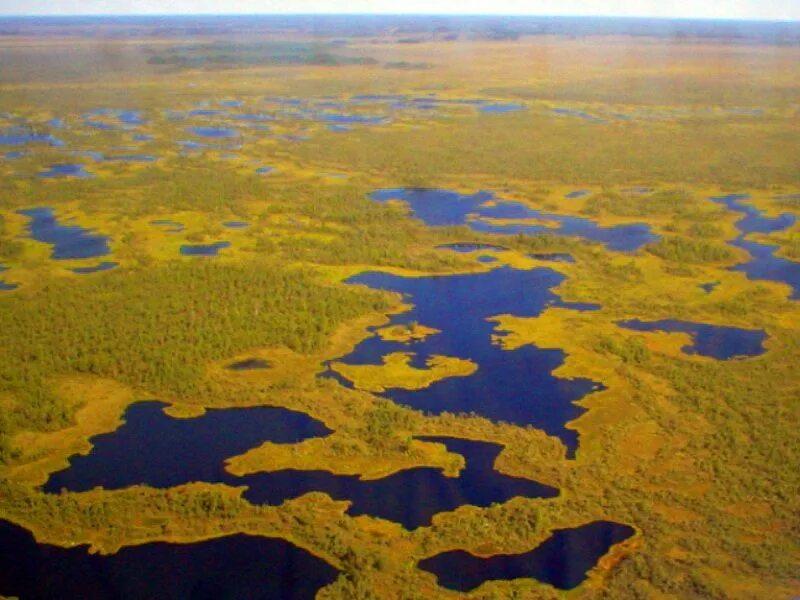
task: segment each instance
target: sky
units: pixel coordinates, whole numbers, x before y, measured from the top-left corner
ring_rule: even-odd
[[[590,15],[777,20],[800,21],[800,0],[171,0],[0,0],[0,15],[77,15],[96,14],[119,15],[142,14],[299,14],[317,13],[354,14],[376,13],[381,14],[470,14],[493,15]]]

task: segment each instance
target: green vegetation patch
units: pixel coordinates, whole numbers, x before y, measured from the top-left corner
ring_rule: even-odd
[[[320,284],[309,270],[283,268],[276,264],[222,266],[203,260],[189,263],[169,263],[147,269],[118,272],[77,283],[73,280],[52,281],[33,297],[4,297],[0,302],[0,394],[10,393],[18,407],[0,422],[0,436],[21,429],[52,429],[65,426],[71,418],[70,411],[53,395],[48,380],[57,375],[78,372],[113,378],[138,388],[175,397],[201,396],[208,391],[204,375],[207,364],[251,347],[266,346],[286,346],[298,352],[311,352],[321,347],[339,324],[366,312],[388,308],[387,296],[363,289]],[[0,460],[9,456],[0,449]]]

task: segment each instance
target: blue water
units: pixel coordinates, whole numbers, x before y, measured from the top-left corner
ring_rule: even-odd
[[[747,251],[751,257],[751,261],[730,267],[730,270],[745,273],[748,278],[754,280],[765,280],[786,283],[792,288],[791,299],[800,301],[800,263],[776,256],[777,246],[747,240],[746,236],[752,233],[768,233],[786,230],[796,222],[796,216],[786,213],[774,218],[764,216],[762,212],[753,206],[743,203],[750,196],[745,194],[732,194],[719,197],[713,197],[712,200],[744,215],[735,225],[741,233],[730,245]]]
[[[380,189],[369,196],[376,201],[402,200],[408,204],[416,217],[432,226],[467,225],[477,231],[507,235],[549,233],[568,236],[575,236],[605,244],[609,249],[621,251],[633,251],[644,245],[659,240],[652,232],[649,225],[640,223],[610,227],[600,227],[593,221],[583,218],[547,213],[530,208],[522,203],[498,199],[490,192],[482,191],[472,195],[464,195],[448,190],[416,188]],[[468,215],[476,215],[480,218],[517,219],[541,219],[555,222],[559,226],[555,228],[538,225],[525,224],[495,225],[476,219],[470,219]],[[496,201],[496,206],[485,206],[488,201]]]
[[[186,130],[199,137],[216,138],[234,138],[239,136],[239,134],[236,130],[229,128],[201,127],[193,127]]]
[[[148,134],[136,134],[133,136],[133,140],[136,141],[142,142],[147,141],[151,141],[153,138],[153,136]]]
[[[579,527],[552,531],[552,536],[528,553],[513,555],[499,555],[486,558],[475,556],[462,550],[446,552],[421,561],[418,568],[435,574],[440,586],[456,591],[469,592],[487,581],[532,578],[562,590],[574,589],[585,580],[587,574],[609,550],[613,546],[633,536],[636,530],[626,525],[605,521],[597,521]]]
[[[552,112],[560,116],[574,116],[589,122],[600,123],[606,122],[606,120],[583,111],[564,108],[553,108]]]
[[[763,343],[767,337],[765,332],[761,330],[754,330],[689,322],[671,319],[648,322],[635,319],[617,322],[618,326],[631,330],[647,332],[653,331],[674,332],[680,332],[690,334],[692,338],[691,344],[683,347],[682,351],[688,354],[695,354],[722,360],[740,357],[751,357],[765,353]]]
[[[16,160],[24,157],[28,155],[28,153],[20,151],[9,151],[4,154],[4,160]]]
[[[210,244],[190,244],[182,245],[180,249],[180,254],[188,256],[217,256],[220,250],[231,246],[230,242],[226,241],[221,241]]]
[[[256,173],[261,175],[265,175],[270,173],[274,171],[274,167],[260,167],[256,169]]]
[[[37,543],[29,531],[0,519],[0,595],[30,600],[59,599],[99,600],[148,599],[223,600],[311,600],[321,588],[337,579],[338,571],[319,558],[283,539],[240,534],[189,544],[177,544],[158,542],[123,548],[113,555],[89,554],[87,545],[69,548]]]
[[[45,143],[53,147],[61,147],[66,144],[57,138],[49,134],[36,134],[23,132],[7,131],[0,134],[0,145],[24,145],[34,143]]]
[[[715,288],[719,286],[720,282],[718,281],[714,281],[716,282],[709,282],[701,284],[699,286],[705,293],[710,294]]]
[[[459,242],[457,243],[443,244],[436,247],[438,249],[444,249],[462,253],[469,253],[477,251],[504,251],[508,249],[501,246],[491,244]]]
[[[242,221],[227,221],[223,223],[224,227],[228,228],[239,229],[248,227],[250,225],[246,222]]]
[[[575,259],[569,254],[565,253],[531,253],[527,255],[533,259],[552,262],[561,262],[574,263]]]
[[[92,177],[92,174],[84,170],[83,166],[78,164],[58,164],[50,165],[46,171],[42,171],[38,175],[43,178],[55,178],[68,177],[85,178]]]
[[[527,110],[527,105],[516,103],[496,103],[494,104],[485,104],[479,107],[479,111],[483,113],[506,113]]]
[[[496,257],[488,255],[482,255],[477,258],[477,261],[483,263],[492,263],[497,262],[498,259]]]
[[[222,106],[229,108],[237,108],[243,106],[244,102],[240,100],[223,100],[218,103]]]
[[[230,482],[234,478],[223,469],[225,459],[241,454],[268,441],[285,444],[328,435],[331,431],[321,423],[302,413],[274,407],[208,409],[202,416],[188,419],[170,417],[161,410],[167,405],[160,402],[138,402],[129,407],[124,416],[125,423],[115,432],[95,436],[90,440],[94,447],[89,455],[74,455],[69,460],[69,467],[50,476],[43,488],[47,493],[58,493],[62,487],[74,491],[84,491],[100,485],[108,489],[117,489],[142,484],[164,488],[195,481],[216,482]]]
[[[317,119],[328,123],[339,124],[385,124],[388,120],[385,116],[378,115],[350,114],[342,113],[320,113],[316,115]]]
[[[399,523],[410,530],[430,525],[434,515],[454,510],[463,505],[487,507],[494,503],[503,503],[515,497],[550,498],[558,495],[558,490],[531,480],[504,475],[494,470],[494,462],[502,447],[491,443],[453,438],[422,437],[417,439],[444,444],[450,452],[458,453],[464,457],[466,465],[456,478],[445,477],[439,469],[428,467],[411,468],[377,480],[363,480],[356,476],[333,475],[325,471],[308,471],[288,470],[252,475],[241,478],[241,482],[251,487],[243,495],[253,503],[278,505],[290,497],[296,497],[311,491],[322,491],[335,499],[352,501],[347,513],[353,516],[370,515]]]
[[[329,125],[328,130],[339,133],[348,132],[352,130],[352,128],[346,125]]]
[[[565,197],[569,199],[576,199],[584,197],[591,194],[591,190],[576,190],[566,194]]]
[[[410,529],[430,524],[432,516],[468,504],[484,507],[516,497],[555,497],[558,490],[527,479],[508,476],[495,471],[494,462],[502,447],[496,444],[451,438],[419,438],[428,441],[442,443],[452,452],[463,455],[466,464],[457,477],[446,477],[439,468],[423,467],[408,469],[378,480],[362,480],[357,476],[335,475],[326,471],[281,470],[236,477],[224,470],[224,461],[268,441],[285,444],[327,435],[331,432],[319,422],[303,414],[280,408],[266,407],[209,410],[201,417],[178,420],[165,414],[160,402],[142,402],[131,405],[125,415],[125,422],[117,431],[92,438],[93,448],[89,455],[72,455],[69,467],[50,476],[42,489],[48,493],[58,493],[62,488],[72,491],[84,491],[99,486],[109,489],[119,489],[139,484],[163,488],[199,481],[249,487],[243,496],[255,504],[275,505],[313,491],[321,491],[336,499],[352,501],[348,514],[355,515],[367,514],[398,522]]]
[[[420,390],[387,389],[384,395],[403,405],[435,414],[444,412],[475,413],[493,420],[533,426],[561,439],[567,449],[568,456],[573,456],[578,444],[577,432],[564,426],[585,412],[575,401],[602,386],[587,379],[560,379],[551,373],[563,363],[564,352],[554,349],[540,349],[530,344],[509,352],[492,342],[495,324],[486,320],[495,315],[538,316],[547,306],[558,306],[578,310],[595,310],[596,305],[566,303],[550,290],[565,280],[564,276],[550,269],[540,268],[526,271],[503,267],[488,272],[442,276],[405,277],[375,272],[362,273],[347,282],[403,293],[414,306],[409,312],[391,316],[390,325],[407,324],[413,321],[442,331],[410,346],[401,342],[386,341],[375,335],[364,340],[349,354],[337,360],[349,364],[381,364],[384,356],[393,352],[414,352],[412,365],[423,369],[427,359],[435,354],[473,360],[479,368],[472,376],[447,378]],[[332,371],[326,374],[349,386],[347,380]]]
[[[28,224],[29,235],[35,240],[53,245],[52,259],[80,259],[91,258],[108,255],[110,251],[108,244],[110,238],[79,226],[59,224],[51,208],[41,207],[16,211],[32,220]]]
[[[118,263],[114,262],[104,261],[94,266],[86,267],[80,267],[71,269],[74,273],[79,274],[88,274],[110,270],[118,266]]]

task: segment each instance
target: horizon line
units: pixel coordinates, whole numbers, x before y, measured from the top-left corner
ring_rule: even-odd
[[[720,17],[698,16],[630,15],[598,14],[591,13],[579,14],[503,13],[402,13],[330,12],[296,13],[270,12],[223,12],[151,13],[96,13],[74,14],[66,13],[28,14],[0,13],[0,19],[17,18],[21,19],[30,18],[116,18],[147,17],[252,17],[256,16],[291,17],[335,17],[339,16],[384,17],[446,17],[453,18],[466,17],[575,19],[588,18],[634,20],[677,21],[697,21],[726,22],[800,24],[800,19],[783,19],[771,17]]]

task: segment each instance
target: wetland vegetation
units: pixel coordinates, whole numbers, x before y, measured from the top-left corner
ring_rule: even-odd
[[[799,478],[800,216],[800,29],[793,25],[595,20],[378,17],[179,18],[0,20],[0,506],[0,596],[9,597],[424,598],[791,598],[800,594]]]

